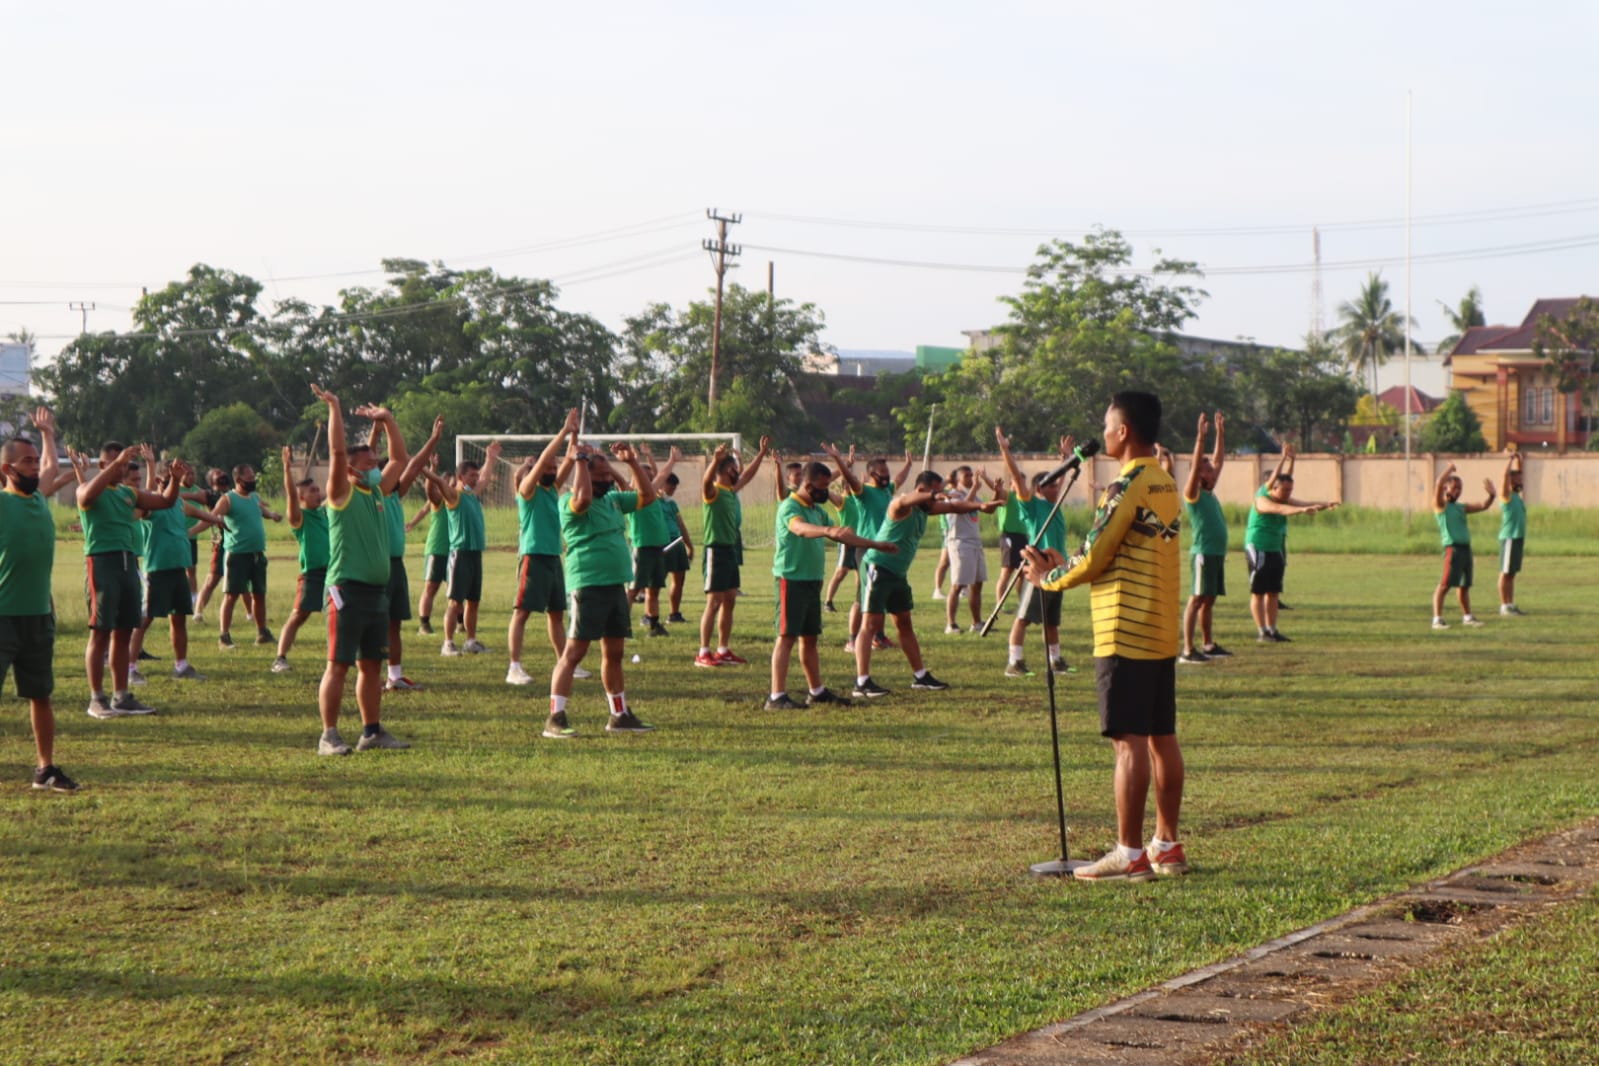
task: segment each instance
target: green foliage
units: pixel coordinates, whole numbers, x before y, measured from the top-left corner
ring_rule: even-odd
[[[1557,320],[1548,315],[1541,316],[1534,326],[1533,353],[1547,362],[1556,375],[1556,389],[1562,393],[1591,392],[1594,353],[1599,352],[1599,302],[1591,297],[1582,297],[1565,317]]]
[[[1452,308],[1440,301],[1441,306],[1453,332],[1438,342],[1436,350],[1440,353],[1448,353],[1452,350],[1466,330],[1472,327],[1486,325],[1486,319],[1482,306],[1482,294],[1478,286],[1472,285],[1461,299],[1456,307]]]
[[[1377,370],[1392,354],[1404,350],[1406,335],[1406,317],[1394,308],[1388,294],[1388,284],[1381,279],[1380,272],[1372,272],[1368,277],[1355,301],[1342,303],[1338,310],[1341,323],[1331,335],[1351,370],[1357,375],[1369,374],[1372,395],[1377,393]],[[1412,351],[1419,354],[1425,350],[1412,341]]]
[[[1219,363],[1185,359],[1168,336],[1193,317],[1204,291],[1170,280],[1199,273],[1193,263],[1161,259],[1150,276],[1131,272],[1132,248],[1117,230],[1104,230],[1088,235],[1080,245],[1058,239],[1040,247],[1020,294],[1002,300],[1011,309],[1007,322],[996,329],[998,346],[988,351],[969,351],[957,365],[930,379],[922,401],[902,408],[899,417],[909,439],[926,427],[927,404],[939,404],[938,447],[949,451],[992,448],[994,425],[1002,424],[1019,450],[1052,449],[1063,432],[1082,438],[1098,433],[1109,396],[1122,389],[1147,389],[1161,395],[1165,412],[1165,442],[1179,442],[1201,411],[1226,410],[1231,394],[1224,369]]]
[[[235,465],[248,464],[261,470],[264,457],[281,443],[275,428],[247,404],[237,402],[206,413],[195,427],[186,434],[177,450],[178,455],[196,467],[214,466],[230,471]]]
[[[407,448],[414,453],[431,434],[435,417],[443,414],[446,429],[437,448],[442,468],[448,469],[454,466],[455,440],[458,435],[505,432],[504,426],[495,422],[492,413],[497,402],[494,389],[482,382],[467,383],[455,390],[444,390],[424,386],[409,389],[395,401],[392,408]]]
[[[1232,355],[1229,360],[1236,406],[1230,410],[1237,422],[1249,421],[1270,431],[1273,438],[1293,433],[1304,451],[1341,451],[1343,428],[1356,408],[1359,389],[1338,364],[1335,355],[1324,342],[1311,338],[1304,353],[1282,349],[1245,349]]]
[[[1432,415],[1422,428],[1418,446],[1425,452],[1466,453],[1480,453],[1489,449],[1482,432],[1480,420],[1466,403],[1462,392],[1452,391],[1448,398]]]
[[[823,314],[813,305],[779,299],[769,304],[766,294],[733,284],[724,293],[716,411],[711,414],[708,399],[715,309],[713,301],[694,302],[680,312],[665,304],[655,304],[626,321],[620,365],[620,400],[604,421],[611,430],[632,432],[737,432],[752,440],[768,434],[779,447],[815,447],[816,424],[800,403],[796,383],[805,353],[822,351]]]

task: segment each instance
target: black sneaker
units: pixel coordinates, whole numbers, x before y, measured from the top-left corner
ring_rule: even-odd
[[[654,727],[646,724],[637,718],[630,708],[626,708],[620,714],[612,713],[605,728],[608,733],[641,733],[653,731]]]
[[[914,678],[911,686],[913,690],[936,691],[941,691],[949,689],[949,685],[937,679],[929,672],[925,672]]]
[[[661,623],[658,619],[651,619],[648,625],[647,634],[650,637],[666,637],[670,635],[668,630]]]
[[[1279,599],[1277,607],[1278,606],[1279,611],[1291,611],[1295,609],[1285,602]]]
[[[434,635],[434,630],[429,619],[424,618],[419,621],[418,632],[419,635]]]
[[[1050,668],[1054,674],[1061,675],[1077,672],[1075,668],[1069,665],[1063,657],[1058,657],[1050,660]]]
[[[879,686],[869,677],[864,681],[855,685],[852,695],[857,698],[875,698],[890,695],[890,690]]]
[[[146,649],[142,649],[137,657],[138,661],[159,661],[159,657],[149,653]]]
[[[221,632],[218,638],[218,645],[221,650],[228,651],[235,650],[236,646],[228,632]]]
[[[673,624],[686,624],[688,620],[683,616],[681,612],[672,612],[668,617],[667,622]]]
[[[852,705],[852,701],[848,698],[839,695],[824,687],[821,692],[809,696],[807,700],[807,706],[814,706],[825,704],[848,706]]]
[[[1283,635],[1274,628],[1267,633],[1268,638],[1271,642],[1282,643],[1292,642],[1291,639]]]
[[[78,784],[57,767],[52,764],[35,770],[32,780],[32,787],[36,790],[44,790],[69,793],[78,790]]]
[[[543,737],[553,739],[571,739],[577,735],[577,730],[570,726],[565,711],[550,713],[542,733]]]
[[[792,700],[785,692],[776,698],[768,697],[764,704],[764,709],[776,711],[781,710],[795,710],[802,709],[801,705]]]
[[[1184,653],[1179,655],[1177,662],[1181,664],[1201,664],[1209,661],[1210,657],[1206,654],[1197,650]]]
[[[824,611],[827,613],[836,613],[836,608],[832,601],[827,601],[824,605]]]
[[[274,636],[267,628],[258,629],[255,641],[255,645],[272,645],[276,643]]]
[[[1202,652],[1209,658],[1214,658],[1231,657],[1232,653],[1218,644],[1210,644],[1202,647]]]

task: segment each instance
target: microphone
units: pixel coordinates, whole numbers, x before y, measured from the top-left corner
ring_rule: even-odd
[[[1040,487],[1052,484],[1060,479],[1067,473],[1078,469],[1084,460],[1089,459],[1100,451],[1100,441],[1091,438],[1074,447],[1072,456],[1066,460],[1039,482]]]

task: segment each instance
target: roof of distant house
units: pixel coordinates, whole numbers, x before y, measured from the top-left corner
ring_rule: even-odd
[[[1404,386],[1393,386],[1381,392],[1378,396],[1378,401],[1403,414],[1426,414],[1441,405],[1441,400],[1412,387],[1409,390],[1411,403],[1405,404],[1406,390]]]
[[[1444,361],[1447,366],[1453,355],[1466,355],[1487,351],[1528,351],[1532,349],[1537,321],[1546,316],[1558,320],[1565,318],[1583,297],[1545,298],[1536,301],[1519,326],[1498,325],[1469,327]]]

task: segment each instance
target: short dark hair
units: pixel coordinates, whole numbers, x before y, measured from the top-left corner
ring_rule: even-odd
[[[964,472],[969,474],[973,472],[971,466],[962,464],[964,465],[956,467],[952,473],[954,475],[958,475]]]
[[[943,476],[932,470],[926,470],[915,476],[914,487],[919,490],[924,489],[934,489],[944,481]]]
[[[805,465],[804,463],[797,461],[786,463],[785,469],[792,471],[793,470],[799,470],[804,469]]]
[[[1111,399],[1110,406],[1121,414],[1123,421],[1142,444],[1151,445],[1156,443],[1160,435],[1162,416],[1162,404],[1154,393],[1134,390],[1117,392]]]
[[[15,463],[19,446],[25,445],[31,448],[37,448],[33,441],[21,436],[14,436],[4,442],[3,446],[0,446],[0,462]]]
[[[803,467],[803,475],[806,480],[824,476],[831,477],[832,469],[824,463],[817,461],[813,461],[806,464],[790,464],[795,467]]]
[[[108,440],[101,445],[100,452],[102,457],[109,455],[113,457],[120,454],[126,447],[120,442],[115,440]]]
[[[481,465],[475,461],[469,460],[463,460],[458,469],[457,474],[464,473],[468,471],[481,471]]]
[[[359,452],[369,452],[373,450],[370,444],[357,444],[348,448],[348,454],[352,455]]]
[[[665,479],[665,483],[672,486],[677,486],[680,482],[679,477],[674,473],[669,473]]]
[[[247,470],[253,471],[253,467],[249,464],[240,464],[233,467],[232,476],[236,481],[242,479],[242,471]]]
[[[317,484],[314,479],[307,477],[295,483],[297,488],[313,487]]]

